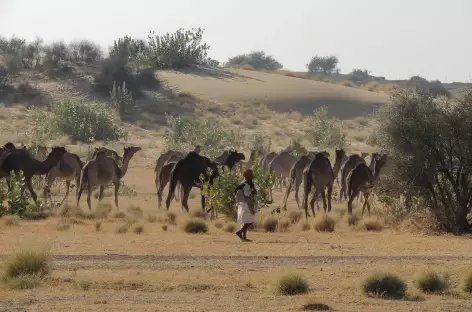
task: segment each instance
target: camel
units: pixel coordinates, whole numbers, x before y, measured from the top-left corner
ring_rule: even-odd
[[[181,204],[188,213],[189,209],[188,204],[188,199],[191,189],[194,187],[202,188],[202,184],[200,181],[200,175],[204,175],[208,179],[210,184],[214,182],[212,181],[219,175],[217,163],[211,161],[209,158],[202,156],[195,152],[191,152],[184,157],[185,158],[179,160],[172,169],[168,194],[166,201],[166,209],[168,210],[178,182],[182,185],[183,191],[181,198]],[[244,154],[232,151],[228,157],[224,165],[232,169],[237,162],[245,159]],[[205,214],[205,197],[201,194],[201,200],[202,210]],[[211,176],[208,177],[207,168],[211,168],[212,172]]]
[[[262,172],[267,172],[269,164],[278,154],[274,152],[267,152],[259,161],[259,167],[261,168]]]
[[[282,187],[282,183],[285,178],[290,176],[290,172],[291,168],[295,163],[297,161],[297,157],[293,156],[290,152],[282,152],[271,160],[268,166],[268,171],[274,173],[279,183],[280,187]]]
[[[286,206],[287,200],[292,187],[295,182],[295,199],[298,207],[300,210],[299,198],[298,194],[300,186],[303,180],[303,171],[311,162],[315,156],[317,152],[309,152],[308,155],[304,155],[299,158],[293,165],[290,171],[290,178],[289,183],[287,187],[281,207],[282,209],[286,210]],[[329,158],[329,154],[326,150],[320,153],[322,153],[325,157]]]
[[[160,155],[158,159],[156,161],[155,169],[154,169],[156,180],[159,176],[159,172],[166,162],[174,155],[175,155],[181,158],[184,158],[184,154],[181,152],[170,150],[168,150],[168,151]],[[201,149],[201,145],[196,145],[193,152],[200,153]],[[158,183],[157,179],[156,182],[156,188],[158,184]]]
[[[172,170],[178,160],[182,159],[179,154],[174,154],[169,158],[156,175],[156,181],[155,179],[156,184],[158,201],[158,208],[161,209],[162,198],[162,194],[165,187],[168,183],[170,179]],[[179,188],[178,193],[180,193],[179,199],[183,194],[182,187],[179,183]],[[178,200],[177,195],[175,198],[177,202]]]
[[[37,200],[37,196],[33,188],[31,179],[35,175],[43,175],[49,172],[60,160],[67,150],[63,147],[53,147],[51,152],[48,155],[44,161],[39,161],[31,156],[26,149],[7,150],[9,151],[3,155],[3,160],[1,164],[0,170],[5,173],[13,172],[18,175],[22,170],[25,183],[21,186],[21,198],[23,198],[25,187],[27,187],[37,207],[39,207]]]
[[[344,163],[344,165],[341,170],[341,185],[339,201],[341,201],[344,195],[345,200],[347,200],[346,186],[347,180],[346,180],[348,175],[357,165],[361,163],[366,164],[365,160],[358,154],[354,154],[350,155],[348,160]]]
[[[324,211],[331,212],[331,198],[335,175],[335,170],[339,170],[340,165],[345,153],[343,149],[336,150],[335,164],[332,168],[330,160],[321,153],[317,153],[311,163],[304,169],[303,174],[304,191],[303,206],[306,218],[308,217],[308,197],[313,185],[315,187],[315,191],[311,200],[310,205],[314,217],[315,215],[314,208],[314,204],[319,194],[321,194],[323,201],[323,205]],[[328,191],[328,203],[326,203],[325,187]]]
[[[82,169],[85,163],[80,159],[78,155],[72,153],[66,152],[62,157],[60,161],[46,174],[46,185],[44,186],[43,195],[46,202],[49,198],[52,204],[51,191],[51,187],[53,183],[56,178],[64,179],[66,183],[66,192],[64,197],[58,206],[61,206],[65,200],[68,196],[70,191],[71,181],[75,179],[76,183],[76,198],[80,181],[80,174]]]
[[[111,157],[112,158],[116,161],[118,165],[121,165],[123,160],[124,159],[120,156],[118,154],[116,151],[109,149],[105,147],[96,147],[92,156],[92,159],[96,157],[96,156],[99,151],[103,151],[107,157]]]
[[[362,217],[367,206],[369,217],[370,215],[370,205],[369,198],[372,190],[375,184],[379,180],[380,172],[382,168],[387,162],[387,155],[384,155],[375,161],[375,168],[374,173],[365,163],[361,163],[356,166],[356,168],[351,171],[348,177],[348,192],[349,196],[348,205],[348,211],[349,215],[352,215],[352,203],[354,198],[358,196],[361,191],[364,195],[364,202],[362,210]]]
[[[81,195],[86,185],[87,185],[87,202],[89,210],[91,210],[91,197],[92,191],[95,186],[100,186],[99,203],[103,198],[104,187],[114,183],[115,205],[118,210],[118,192],[120,185],[120,181],[127,172],[130,159],[134,156],[135,153],[142,149],[139,147],[130,146],[123,149],[124,150],[121,167],[119,167],[116,161],[111,157],[106,156],[106,151],[100,150],[96,153],[95,157],[84,165],[81,171],[81,175],[77,193],[77,206],[78,208]]]

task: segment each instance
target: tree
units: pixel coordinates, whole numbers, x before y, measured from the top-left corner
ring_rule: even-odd
[[[330,55],[332,56],[314,56],[306,66],[307,66],[308,70],[308,72],[312,74],[315,73],[320,73],[324,75],[330,75],[339,73],[339,68],[338,70],[337,66],[339,62],[338,57]]]
[[[356,83],[361,83],[365,81],[369,78],[369,71],[365,69],[364,70],[360,69],[353,69],[351,73],[349,74],[350,80],[351,80]]]
[[[229,59],[226,64],[227,67],[236,66],[241,66],[248,65],[252,66],[255,70],[279,70],[284,66],[280,63],[271,56],[266,54],[264,51],[254,51],[248,54],[243,54],[237,55]]]
[[[407,83],[407,87],[410,88],[415,89],[423,93],[428,93],[434,97],[443,96],[450,97],[450,92],[443,85],[439,80],[430,81],[420,76],[417,75],[410,78]]]
[[[342,124],[336,117],[328,115],[328,108],[324,106],[314,110],[314,114],[311,120],[310,125],[310,129],[308,130],[309,138],[313,146],[333,148],[344,147],[346,144],[345,134],[344,136],[341,132],[341,128]]]
[[[380,112],[379,136],[383,146],[388,149],[389,157],[395,160],[395,172],[404,182],[406,192],[412,193],[423,201],[435,216],[444,229],[455,234],[470,232],[472,228],[467,218],[472,206],[472,125],[470,121],[472,117],[472,89],[458,99],[436,99],[428,92],[398,89],[392,96],[392,104],[384,106]]]

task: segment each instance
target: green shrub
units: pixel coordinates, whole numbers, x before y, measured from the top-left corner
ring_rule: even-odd
[[[329,116],[327,107],[323,106],[315,110],[313,116],[311,120],[311,124],[309,132],[309,138],[313,145],[314,146],[322,146],[330,148],[335,148],[342,147],[346,145],[346,140],[345,135],[341,134],[341,129],[342,123],[335,117]]]
[[[16,174],[12,171],[10,174],[10,184],[11,188],[10,191],[5,193],[4,188],[0,189],[0,216],[9,215],[16,215],[23,218],[29,212],[33,210],[33,205],[31,197],[29,191],[25,191],[23,197],[21,197],[21,185],[23,178],[23,173],[20,171],[17,178]],[[4,205],[4,201],[6,201],[6,206]]]
[[[405,298],[406,294],[407,286],[405,282],[401,279],[395,275],[388,273],[377,273],[364,280],[361,286],[363,293],[371,296],[384,298],[387,299],[401,299]]]
[[[205,233],[208,231],[208,227],[204,219],[198,218],[192,218],[187,220],[183,223],[183,230],[188,233]]]
[[[110,102],[112,106],[119,114],[121,119],[124,119],[124,115],[133,111],[135,107],[135,102],[132,96],[132,92],[126,88],[126,82],[122,82],[124,83],[120,86],[116,86],[113,82],[113,87],[110,93]]]
[[[69,57],[71,61],[76,61],[88,63],[92,63],[101,59],[102,57],[102,52],[100,47],[96,44],[90,41],[86,40],[80,40],[82,41],[77,41],[70,43],[68,48],[69,52]]]
[[[468,293],[472,293],[472,272],[469,272],[464,279],[462,288],[464,292]]]
[[[85,142],[92,142],[93,140],[106,141],[116,141],[124,135],[123,130],[115,123],[114,119],[113,112],[103,104],[93,103],[86,103],[75,100],[65,100],[54,105],[52,110],[53,114],[53,122],[56,129],[60,132],[69,136],[71,140],[75,140]]]
[[[415,284],[417,288],[424,292],[431,293],[439,293],[444,291],[449,288],[450,284],[448,275],[440,276],[435,272],[429,271],[431,272],[424,272],[419,275],[415,281]]]
[[[10,255],[4,263],[4,275],[5,279],[10,280],[16,277],[23,275],[38,275],[42,277],[50,273],[51,267],[51,260],[49,254],[43,251],[33,250],[26,250]]]
[[[300,275],[296,273],[291,273],[283,276],[277,281],[276,286],[276,293],[280,295],[295,295],[307,293],[309,290],[308,282]]]

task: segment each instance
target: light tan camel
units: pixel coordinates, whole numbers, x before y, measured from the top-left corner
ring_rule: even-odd
[[[136,152],[140,151],[141,147],[134,147],[132,146],[124,148],[123,162],[120,168],[112,157],[107,157],[104,151],[100,151],[97,153],[95,158],[86,163],[82,169],[81,174],[80,182],[77,195],[77,206],[79,206],[80,196],[86,185],[87,187],[87,203],[90,211],[91,209],[91,197],[94,186],[100,186],[99,201],[103,198],[104,187],[114,183],[115,205],[118,210],[118,194],[121,178],[126,174],[130,160]]]
[[[344,165],[341,170],[341,184],[339,201],[341,201],[344,196],[345,201],[346,200],[348,199],[346,190],[347,188],[347,177],[349,173],[361,163],[366,163],[364,159],[358,154],[354,154],[350,155],[348,160],[344,163]]]
[[[369,198],[373,188],[375,184],[379,180],[380,172],[382,168],[387,162],[387,155],[384,155],[375,161],[375,171],[373,172],[365,163],[361,163],[354,169],[350,173],[348,177],[348,191],[349,197],[348,204],[348,212],[351,216],[352,212],[352,203],[354,198],[358,196],[361,191],[364,195],[364,202],[362,210],[362,217],[367,206],[369,217],[370,215],[370,205]]]
[[[299,197],[298,194],[300,186],[303,181],[303,172],[307,166],[311,163],[317,152],[309,152],[308,155],[304,155],[299,158],[292,167],[290,171],[290,176],[289,183],[286,190],[281,207],[282,209],[286,210],[286,204],[293,185],[295,185],[294,189],[295,191],[295,198],[298,208],[300,209]],[[325,157],[329,158],[329,154],[326,150],[321,152]]]
[[[297,160],[297,157],[293,156],[290,152],[283,152],[273,158],[268,167],[268,171],[274,173],[276,177],[276,181],[277,181],[280,187],[282,187],[282,181],[286,178],[290,177],[290,170]]]
[[[94,152],[92,156],[92,159],[96,157],[96,156],[99,151],[103,151],[105,154],[105,156],[113,158],[117,163],[120,166],[122,163],[123,159],[121,156],[120,157],[116,151],[109,149],[105,147],[95,147]]]
[[[315,187],[315,191],[311,200],[310,204],[313,215],[315,217],[314,205],[317,198],[321,193],[324,211],[331,212],[331,197],[335,176],[329,159],[322,153],[318,153],[309,165],[304,170],[303,174],[304,192],[303,203],[302,205],[305,210],[306,217],[308,217],[308,198],[312,187]],[[336,159],[335,167],[340,166],[339,164],[336,164],[341,162],[344,151],[340,149],[336,154]],[[328,203],[326,203],[326,195],[325,191],[326,187],[328,191]]]
[[[80,181],[80,174],[84,164],[81,160],[77,155],[72,153],[66,152],[61,159],[46,175],[46,185],[44,186],[43,195],[46,202],[47,202],[48,198],[52,204],[51,192],[50,188],[56,178],[64,179],[66,183],[66,194],[58,206],[61,206],[69,194],[71,183],[72,180],[76,179],[76,198]]]

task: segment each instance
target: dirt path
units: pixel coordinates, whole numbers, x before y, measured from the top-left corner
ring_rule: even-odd
[[[311,264],[346,263],[388,261],[468,261],[472,260],[472,256],[429,256],[425,255],[403,256],[369,256],[365,255],[353,256],[192,256],[180,255],[170,256],[148,255],[103,254],[105,255],[56,255],[52,258],[56,261],[147,261],[159,262],[176,261],[223,261],[238,262],[261,261],[274,263]],[[8,255],[0,255],[0,259],[4,259]]]

